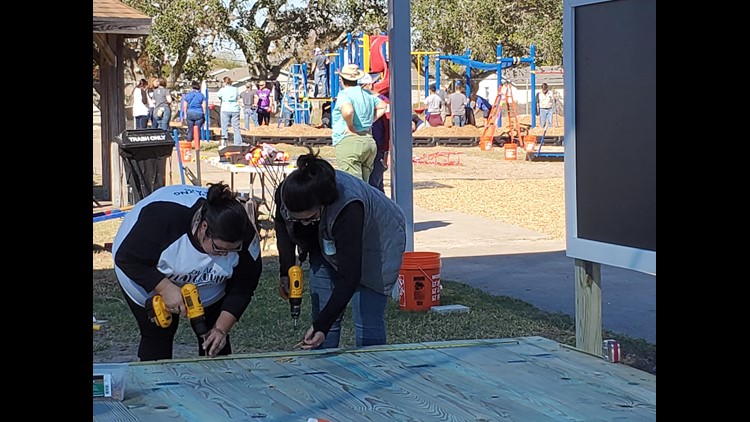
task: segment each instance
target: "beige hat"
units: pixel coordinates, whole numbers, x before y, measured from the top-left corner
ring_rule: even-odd
[[[339,75],[344,79],[351,81],[357,81],[366,74],[355,64],[347,64],[339,71]]]
[[[261,80],[258,82],[258,86],[265,86],[266,84],[265,80]]]

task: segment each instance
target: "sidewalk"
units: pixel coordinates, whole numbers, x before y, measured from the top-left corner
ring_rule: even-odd
[[[565,256],[565,242],[555,240],[548,240],[544,234],[506,224],[456,212],[433,212],[414,206],[414,251],[440,252],[442,264],[441,279],[459,281],[492,294],[509,296],[531,304],[546,311],[575,315],[574,259]],[[602,318],[604,328],[656,344],[656,276],[602,264]]]

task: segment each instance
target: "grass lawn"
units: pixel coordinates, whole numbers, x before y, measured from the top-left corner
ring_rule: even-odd
[[[502,338],[529,336],[540,336],[571,346],[575,345],[575,320],[570,316],[545,312],[524,302],[504,296],[494,296],[463,284],[449,280],[442,280],[441,305],[460,304],[472,308],[469,313],[438,314],[429,312],[409,312],[400,310],[396,301],[390,300],[386,315],[389,344],[397,344],[432,341]],[[100,247],[113,239],[121,219],[94,223],[93,282],[93,314],[99,319],[107,320],[101,331],[94,332],[93,341],[94,362],[135,361],[138,341],[137,326],[123,298],[114,274],[111,254]],[[294,328],[289,312],[289,305],[278,296],[278,258],[275,251],[265,251],[264,256],[264,269],[259,287],[248,309],[231,333],[233,353],[267,352],[291,350],[311,324],[308,290],[306,285],[302,312],[298,327]],[[624,357],[622,363],[655,374],[656,346],[643,340],[631,338],[605,331],[604,338],[614,338],[620,342]],[[175,343],[174,358],[197,357],[197,344],[188,322],[182,320]],[[353,347],[353,327],[350,310],[347,310],[342,328],[341,347]]]

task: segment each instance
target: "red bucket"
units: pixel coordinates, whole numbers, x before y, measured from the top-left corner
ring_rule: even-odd
[[[405,252],[398,280],[399,286],[399,304],[401,310],[414,311],[428,310],[433,306],[440,306],[440,296],[441,288],[440,277],[441,261],[439,253],[431,252]]]

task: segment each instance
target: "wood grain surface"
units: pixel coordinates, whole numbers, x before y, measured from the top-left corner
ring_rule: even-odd
[[[305,421],[309,418],[324,418],[331,422],[358,421],[593,421],[654,421],[656,416],[656,376],[622,364],[615,364],[541,337],[522,337],[513,339],[470,340],[366,347],[362,348],[238,355],[226,358],[173,360],[129,364],[125,385],[125,400],[121,403],[94,402],[94,421],[130,420],[147,421]]]

